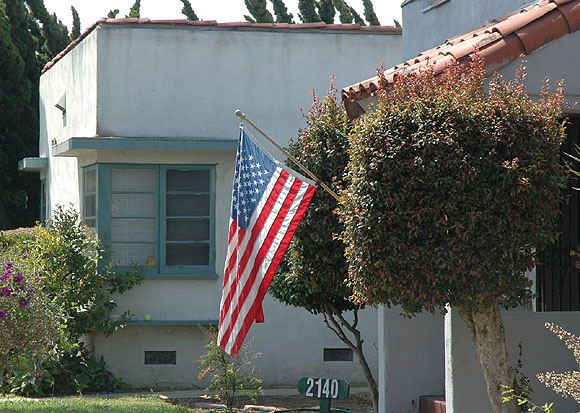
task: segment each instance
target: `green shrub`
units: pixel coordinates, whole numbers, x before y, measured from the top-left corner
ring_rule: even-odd
[[[229,356],[226,352],[221,349],[217,343],[217,333],[215,328],[205,328],[200,326],[208,341],[206,345],[207,352],[201,356],[200,361],[202,370],[198,377],[200,381],[208,374],[212,374],[211,382],[207,389],[215,393],[215,397],[226,405],[226,411],[232,411],[235,394],[248,395],[253,399],[257,396],[263,394],[261,385],[262,381],[257,376],[257,372],[252,369],[249,371],[245,370],[260,354],[251,352],[251,342],[244,344],[240,350],[236,358]]]
[[[67,348],[67,338],[60,321],[62,317],[58,307],[46,292],[41,279],[34,272],[22,271],[10,261],[4,260],[0,268],[0,377],[4,377],[1,384],[6,387],[5,378],[10,377],[21,377],[17,386],[24,393],[29,393],[30,387],[34,388],[36,383],[44,373],[40,374],[36,368],[42,359],[48,358],[54,355],[54,348]]]
[[[547,83],[536,101],[526,93],[524,66],[520,67],[514,80],[506,81],[496,74],[489,80],[483,60],[474,55],[470,62],[453,63],[439,75],[429,69],[397,76],[387,90],[378,93],[379,103],[357,121],[349,138],[350,147],[345,190],[338,210],[345,229],[341,236],[345,242],[349,281],[355,303],[399,305],[408,313],[445,311],[447,305],[456,308],[471,334],[477,359],[482,366],[493,411],[514,411],[516,405],[501,406],[500,383],[512,387],[515,379],[505,345],[505,337],[499,306],[508,308],[528,303],[532,296],[531,282],[525,274],[536,265],[537,253],[556,239],[559,204],[567,178],[565,169],[560,162],[560,146],[566,137],[562,116],[566,104],[561,83],[555,93],[549,93]]]
[[[0,259],[18,269],[24,274],[33,274],[37,287],[33,289],[44,303],[37,311],[20,311],[22,318],[17,324],[14,317],[0,317],[1,334],[12,334],[17,341],[27,330],[25,320],[40,334],[54,332],[61,341],[50,340],[51,351],[39,352],[21,351],[10,356],[12,361],[8,363],[2,360],[2,390],[29,395],[43,395],[49,393],[63,393],[112,390],[120,384],[105,367],[104,361],[95,361],[81,343],[86,334],[100,331],[109,335],[126,323],[126,317],[113,321],[108,315],[117,306],[111,296],[115,293],[122,293],[141,282],[140,268],[135,267],[126,272],[118,272],[116,266],[112,263],[107,249],[93,231],[80,222],[78,215],[75,211],[58,208],[53,219],[46,228],[40,226],[0,233]],[[22,297],[10,297],[13,306],[19,307]],[[28,283],[29,277],[22,277]]]
[[[122,325],[125,320],[111,320],[108,315],[117,306],[111,297],[115,293],[122,293],[141,282],[140,267],[134,267],[123,273],[119,273],[115,264],[111,262],[108,248],[99,240],[94,231],[80,222],[77,212],[70,210],[65,210],[59,207],[45,232],[40,230],[33,252],[34,259],[38,260],[45,279],[48,291],[65,311],[67,328],[73,339],[78,340],[85,334],[100,331],[110,334]]]

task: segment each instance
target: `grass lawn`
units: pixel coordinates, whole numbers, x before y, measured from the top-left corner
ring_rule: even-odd
[[[114,399],[92,398],[72,397],[74,398],[50,398],[38,400],[15,399],[9,400],[0,398],[0,411],[15,412],[47,413],[74,412],[78,413],[91,412],[102,412],[119,413],[123,412],[146,413],[151,412],[190,413],[195,411],[181,406],[175,406],[155,396],[148,396],[146,397],[126,397]]]

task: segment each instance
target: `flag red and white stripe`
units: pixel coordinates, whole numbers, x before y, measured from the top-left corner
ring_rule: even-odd
[[[218,337],[219,346],[235,358],[253,322],[263,322],[262,303],[270,283],[308,205],[313,197],[316,188],[312,183],[270,157],[241,129],[236,166],[229,231],[227,255],[226,255]]]

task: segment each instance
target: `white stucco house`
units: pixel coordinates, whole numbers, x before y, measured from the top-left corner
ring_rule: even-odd
[[[135,319],[125,328],[109,337],[97,335],[90,338],[96,357],[104,356],[109,368],[124,381],[136,387],[185,387],[202,386],[197,380],[199,356],[204,352],[204,338],[196,324],[217,324],[219,310],[239,120],[233,113],[238,108],[284,146],[305,124],[299,109],[310,107],[312,88],[324,96],[334,73],[338,84],[347,84],[372,75],[382,59],[389,65],[401,60],[401,30],[393,27],[362,27],[358,25],[217,23],[213,21],[158,21],[147,19],[108,19],[94,24],[45,68],[40,81],[40,156],[21,160],[20,170],[38,172],[42,185],[42,219],[49,218],[58,205],[71,206],[81,212],[82,219],[111,244],[113,259],[123,266],[135,263],[145,266],[144,283],[117,298],[119,314],[129,309]],[[268,296],[264,303],[265,323],[253,326],[247,337],[254,337],[253,350],[263,354],[254,364],[267,385],[296,385],[301,376],[331,376],[362,384],[365,380],[357,362],[319,317],[276,302]],[[377,368],[376,309],[363,312],[361,322],[370,364]]]
[[[385,72],[385,85],[377,76],[351,84],[342,90],[343,103],[352,118],[372,109],[369,105],[377,100],[374,92],[392,82],[397,73],[408,72],[429,66],[438,74],[452,60],[463,61],[477,48],[484,59],[487,73],[497,71],[507,78],[513,78],[523,55],[527,61],[527,90],[534,99],[538,97],[545,78],[551,79],[553,88],[556,80],[564,79],[567,99],[572,103],[580,101],[579,57],[577,50],[580,43],[580,0],[404,0],[403,5],[403,61]],[[446,413],[482,413],[490,411],[483,374],[474,354],[470,336],[464,323],[454,310],[445,316],[422,314],[411,320],[400,318],[398,309],[379,308],[379,357],[380,413],[396,413],[441,411],[441,400],[446,400]],[[548,371],[562,372],[579,369],[571,351],[544,326],[545,321],[555,322],[576,335],[580,335],[580,276],[570,251],[580,245],[579,194],[570,187],[578,185],[570,181],[568,190],[569,202],[562,206],[560,230],[563,235],[557,243],[542,254],[542,264],[530,276],[535,281],[536,301],[526,310],[504,312],[502,316],[506,329],[506,341],[512,362],[521,359],[523,365],[521,372],[530,378],[534,391],[531,396],[539,404],[552,401],[557,412],[578,411],[578,404],[570,398],[566,399],[548,389],[535,378],[536,373]],[[568,141],[561,150],[572,154],[579,141],[580,119],[577,106],[569,109]],[[439,395],[433,399],[420,410],[420,395]]]

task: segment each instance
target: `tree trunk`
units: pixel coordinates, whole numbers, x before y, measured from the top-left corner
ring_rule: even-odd
[[[520,412],[516,402],[502,403],[504,390],[515,389],[516,383],[514,371],[511,366],[505,343],[505,333],[497,300],[483,301],[478,312],[459,308],[458,312],[466,324],[472,338],[476,357],[482,368],[487,384],[487,390],[493,413],[515,413]]]
[[[370,391],[373,404],[373,412],[378,413],[378,403],[379,397],[378,392],[378,388],[367,361],[363,353],[362,341],[353,351],[356,355],[363,370],[364,375]]]
[[[360,332],[357,328],[358,322],[358,309],[353,310],[354,318],[352,324],[347,321],[340,312],[331,306],[326,306],[323,313],[324,319],[327,325],[353,352],[357,356],[370,391],[373,404],[373,412],[378,413],[379,398],[377,385],[363,352],[363,340]],[[354,337],[354,342],[348,338],[343,327],[351,333]]]

